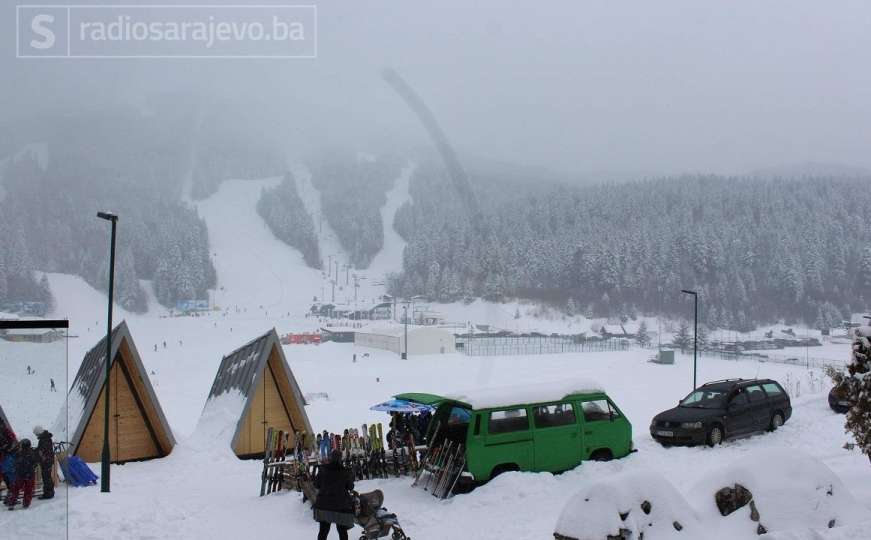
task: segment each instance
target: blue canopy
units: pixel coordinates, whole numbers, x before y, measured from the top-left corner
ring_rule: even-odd
[[[389,412],[412,413],[430,411],[433,409],[429,406],[400,399],[392,399],[370,407],[370,410],[377,411]]]

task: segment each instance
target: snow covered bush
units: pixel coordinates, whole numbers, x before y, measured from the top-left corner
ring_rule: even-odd
[[[669,539],[696,539],[708,537],[697,515],[688,503],[670,482],[657,473],[637,471],[622,473],[603,481],[593,483],[576,494],[565,505],[557,522],[554,535],[557,540],[595,540],[640,539],[648,540]]]
[[[858,448],[871,459],[871,340],[871,326],[864,326],[855,329],[851,361],[847,369],[850,376],[846,378],[847,398],[852,404],[846,418],[846,430],[854,435]]]
[[[805,530],[822,530],[871,520],[871,512],[858,503],[834,472],[818,460],[793,448],[773,447],[749,452],[739,459],[702,479],[688,494],[688,498],[695,503],[698,514],[704,522],[716,521],[722,538],[745,538],[774,531]],[[735,505],[724,504],[733,495]]]

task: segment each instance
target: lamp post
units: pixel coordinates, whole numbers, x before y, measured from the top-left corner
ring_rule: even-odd
[[[407,360],[408,346],[408,310],[408,304],[403,306],[404,332],[404,349],[401,355],[401,359]]]
[[[682,293],[692,295],[694,299],[694,332],[693,345],[694,343],[693,356],[694,360],[693,367],[693,389],[697,389],[697,341],[698,319],[698,294],[696,291],[686,290],[681,290]]]
[[[118,216],[108,212],[98,212],[96,217],[109,221],[111,226],[109,269],[108,307],[105,362],[104,417],[104,432],[101,468],[101,492],[106,493],[110,492],[110,448],[109,444],[110,388],[111,341],[113,310],[114,278],[116,232]]]

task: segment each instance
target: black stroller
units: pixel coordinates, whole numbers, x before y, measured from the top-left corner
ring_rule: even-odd
[[[364,529],[360,540],[373,540],[386,537],[392,533],[391,540],[411,540],[404,532],[400,525],[396,514],[390,513],[383,506],[384,496],[382,490],[377,490],[362,494],[353,492],[355,507],[355,522]]]

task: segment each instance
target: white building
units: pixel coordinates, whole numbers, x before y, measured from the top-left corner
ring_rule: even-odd
[[[418,326],[408,325],[408,356],[455,353],[455,338],[453,333],[450,329],[428,326]],[[405,330],[403,326],[389,326],[391,327],[371,328],[355,332],[354,343],[358,346],[388,350],[400,355],[405,349]]]

